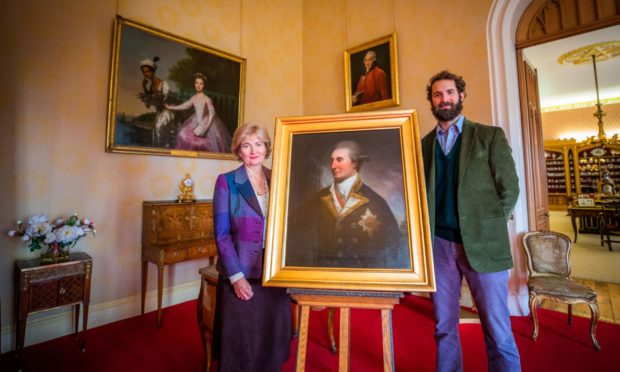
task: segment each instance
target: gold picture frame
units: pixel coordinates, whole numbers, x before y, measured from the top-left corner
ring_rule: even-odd
[[[274,153],[266,241],[263,283],[268,286],[321,289],[400,291],[434,291],[435,287],[426,194],[416,110],[401,110],[331,115],[276,118]],[[342,141],[358,143],[358,163],[364,158],[364,165],[357,163],[359,179],[351,190],[351,196],[355,192],[353,204],[338,217],[324,217],[323,213],[331,213],[324,197],[332,180],[330,162]],[[359,236],[342,246],[326,252],[325,247],[336,247],[332,243],[337,240],[325,241],[322,221],[327,221],[327,229],[335,232],[333,221],[339,218],[339,227],[358,229],[348,237]],[[397,230],[389,229],[393,217]],[[381,205],[390,207],[388,212],[381,212]]]
[[[400,104],[399,96],[398,77],[397,44],[396,32],[392,34],[370,41],[358,46],[345,50],[344,55],[345,97],[345,106],[346,112],[366,111],[397,106]]]
[[[117,16],[115,23],[109,88],[106,152],[137,154],[226,159],[235,159],[229,148],[233,131],[243,123],[246,67],[246,59],[195,42],[140,23]],[[206,97],[200,95],[195,82],[203,81],[202,92]]]

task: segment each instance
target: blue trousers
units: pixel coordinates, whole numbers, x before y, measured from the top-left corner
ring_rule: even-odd
[[[462,277],[465,277],[478,310],[486,346],[489,371],[521,371],[519,354],[513,337],[507,303],[508,291],[507,287],[508,271],[504,271],[489,273],[479,273],[474,271],[469,264],[462,244],[451,242],[435,236],[434,240],[433,253],[437,291],[431,294],[435,319],[435,338],[437,345],[437,372],[454,371],[463,371],[462,353],[459,334],[459,319]]]

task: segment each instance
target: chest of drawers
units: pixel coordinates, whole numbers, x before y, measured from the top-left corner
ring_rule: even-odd
[[[144,313],[146,292],[148,276],[148,262],[155,264],[158,270],[157,299],[157,325],[161,325],[162,315],[161,309],[163,288],[163,271],[165,266],[179,262],[202,258],[215,257],[217,253],[213,231],[213,213],[211,200],[199,200],[192,203],[179,203],[175,201],[143,201],[142,248],[142,291],[141,312]]]

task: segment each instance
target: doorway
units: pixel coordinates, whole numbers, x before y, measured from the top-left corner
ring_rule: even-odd
[[[587,163],[593,158],[583,159],[585,152],[579,153],[571,143],[579,144],[597,135],[598,127],[595,115],[597,95],[602,103],[602,107],[607,113],[603,120],[607,139],[620,133],[620,58],[613,58],[597,62],[598,96],[596,90],[593,65],[591,62],[578,65],[559,63],[560,57],[570,51],[593,44],[615,40],[620,33],[620,24],[597,30],[540,44],[523,49],[523,58],[536,69],[538,80],[542,133],[545,145],[557,145],[545,147],[545,157],[547,180],[546,186],[549,197],[549,224],[550,230],[564,233],[570,237],[574,234],[567,208],[570,199],[578,195],[597,193],[596,189],[585,180],[600,178],[584,176],[579,180],[575,180],[578,174],[593,174],[599,171],[598,164]],[[615,268],[620,267],[620,245],[615,245],[616,252],[609,252],[606,246],[601,246],[599,236],[596,231],[591,231],[595,234],[580,234],[574,246],[571,260],[573,277],[603,282],[620,283],[620,273]],[[620,173],[613,161],[604,166],[615,175]],[[582,168],[581,173],[576,173],[575,168]]]

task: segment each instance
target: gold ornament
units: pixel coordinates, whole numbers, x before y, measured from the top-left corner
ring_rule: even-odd
[[[191,202],[195,202],[195,197],[193,193],[193,187],[194,185],[192,180],[190,177],[189,173],[186,173],[184,178],[179,185],[179,189],[182,193],[178,195],[178,202],[181,203]]]

